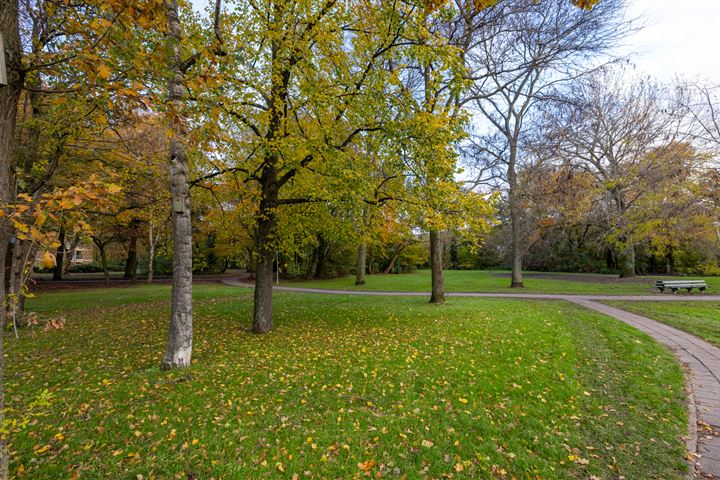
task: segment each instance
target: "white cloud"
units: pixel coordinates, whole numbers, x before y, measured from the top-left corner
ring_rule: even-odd
[[[626,46],[620,50],[624,54],[632,53],[631,60],[637,67],[638,73],[645,73],[656,77],[662,81],[670,81],[677,75],[687,79],[705,79],[720,85],[720,0],[685,0],[681,2],[677,0],[628,0],[628,16],[639,20],[645,27],[627,40]]]

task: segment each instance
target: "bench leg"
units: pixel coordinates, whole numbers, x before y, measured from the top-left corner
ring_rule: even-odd
[[[678,292],[678,288],[671,288],[673,294],[677,294]]]

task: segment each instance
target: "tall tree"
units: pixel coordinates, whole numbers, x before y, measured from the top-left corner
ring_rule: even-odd
[[[19,31],[18,2],[13,0],[1,0],[0,5],[0,35],[3,39],[5,58],[7,69],[7,85],[0,85],[0,204],[7,204],[13,200],[12,184],[13,142],[18,104],[22,83],[21,48]],[[6,255],[12,232],[11,226],[4,217],[0,217],[0,271],[4,280],[0,283],[0,331],[0,423],[4,424],[5,417],[4,390],[3,386],[4,378],[4,350],[3,335],[5,324],[5,306],[7,295],[4,279]],[[8,462],[7,437],[3,432],[0,436],[0,478],[5,479],[8,475]]]
[[[549,142],[557,148],[557,155],[565,161],[593,174],[599,185],[603,186],[612,207],[609,224],[616,245],[619,251],[621,277],[631,277],[636,275],[635,249],[637,237],[633,232],[639,223],[631,220],[638,202],[652,191],[662,191],[663,185],[682,178],[681,169],[665,170],[668,160],[662,149],[674,148],[682,120],[682,109],[672,108],[676,104],[661,87],[647,80],[642,80],[628,84],[622,73],[612,69],[603,69],[574,83],[571,97],[549,115],[550,122],[555,125],[554,139]],[[692,154],[681,157],[692,159]]]
[[[524,153],[538,106],[548,99],[552,99],[560,86],[581,74],[588,65],[588,60],[609,51],[627,32],[629,27],[621,19],[623,0],[609,0],[601,2],[589,10],[576,9],[565,0],[550,0],[539,2],[528,0],[501,2],[494,8],[495,24],[478,32],[484,37],[476,42],[467,57],[472,74],[472,96],[475,110],[482,125],[486,125],[476,137],[471,163],[483,174],[478,182],[488,181],[488,174],[497,185],[505,187],[511,227],[512,273],[510,287],[523,287],[523,257],[527,248],[521,234],[523,226],[523,196],[518,179],[518,168],[522,165]],[[584,7],[591,2],[573,2]]]
[[[201,52],[196,50],[190,57],[183,58],[183,48],[186,44],[183,35],[177,0],[165,0],[164,4],[167,27],[169,57],[168,62],[168,116],[170,137],[169,152],[169,164],[171,183],[172,232],[173,240],[173,280],[171,318],[165,353],[161,367],[165,369],[188,367],[191,362],[193,329],[192,324],[192,235],[190,201],[190,184],[188,159],[185,141],[186,120],[184,111],[187,92],[186,77],[187,72],[199,59]],[[215,43],[206,48],[218,54],[222,54],[219,32],[221,0],[215,0],[214,21]]]
[[[228,33],[228,48],[245,52],[243,56],[233,56],[220,69],[223,87],[215,91],[214,104],[221,114],[221,123],[231,134],[225,139],[227,148],[233,152],[226,160],[227,164],[216,169],[218,173],[229,171],[245,173],[244,181],[256,184],[258,188],[255,240],[257,261],[253,319],[253,332],[262,333],[272,331],[272,300],[273,266],[277,247],[278,209],[307,202],[331,201],[345,195],[353,196],[353,188],[359,180],[365,181],[357,168],[360,149],[353,146],[367,134],[380,129],[387,116],[379,111],[393,87],[384,64],[401,41],[409,14],[392,4],[372,2],[351,3],[301,0],[287,1],[266,1],[241,4],[233,16],[234,31]],[[290,186],[308,175],[328,179],[334,187],[291,192]],[[305,185],[329,185],[326,181],[303,180]]]

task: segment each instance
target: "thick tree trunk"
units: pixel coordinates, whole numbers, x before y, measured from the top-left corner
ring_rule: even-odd
[[[365,285],[366,283],[365,273],[366,267],[367,247],[365,242],[361,242],[358,248],[358,251],[356,265],[356,274],[355,285]]]
[[[430,254],[431,274],[432,282],[430,303],[439,304],[445,303],[445,296],[443,272],[443,233],[433,228],[430,232]]]
[[[3,36],[7,71],[7,86],[0,86],[0,203],[6,203],[13,200],[13,189],[14,185],[12,165],[13,159],[12,151],[17,113],[17,108],[23,80],[21,73],[21,55],[18,13],[18,2],[11,0],[0,0],[0,32]],[[4,423],[5,418],[4,399],[4,339],[5,313],[4,308],[0,308],[0,424]],[[4,275],[5,269],[6,254],[12,234],[12,227],[5,216],[0,221],[0,270]],[[7,439],[5,435],[0,435],[0,480],[8,479],[8,460]],[[5,304],[7,297],[6,282],[0,281],[0,303]]]
[[[252,332],[257,333],[267,333],[273,330],[272,305],[273,271],[275,248],[271,237],[275,221],[274,214],[270,208],[261,206],[260,215],[258,220],[257,249],[258,258],[254,296],[254,306]]]
[[[55,264],[53,276],[53,280],[63,280],[63,269],[65,253],[65,230],[64,226],[61,226],[58,235],[58,239],[59,245],[56,251]]]
[[[172,134],[170,141],[169,171],[171,178],[171,198],[173,249],[173,280],[170,324],[164,357],[161,365],[161,369],[184,368],[190,365],[192,353],[193,331],[192,290],[192,238],[189,181],[189,168],[184,140],[184,132],[183,115],[185,91],[185,73],[183,69],[181,46],[182,39],[177,0],[165,0],[164,4],[167,17],[168,39],[173,53],[170,60],[169,101],[169,121]]]
[[[635,249],[633,245],[631,245],[624,249],[620,256],[620,278],[632,278],[636,276],[635,269]]]

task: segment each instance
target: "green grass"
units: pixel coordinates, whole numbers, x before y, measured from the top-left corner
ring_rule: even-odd
[[[606,303],[656,320],[693,334],[720,347],[720,302],[623,302],[614,301]]]
[[[63,330],[44,333],[40,327],[23,330],[21,340],[7,339],[6,395],[11,417],[23,411],[45,388],[53,394],[50,406],[39,408],[27,427],[11,436],[11,471],[26,478],[117,478],[214,478],[355,478],[365,466],[370,474],[390,478],[590,478],[680,478],[685,471],[683,435],[686,429],[682,371],[670,353],[639,332],[606,317],[563,302],[455,299],[447,306],[430,306],[421,298],[379,298],[280,293],[275,298],[276,331],[263,337],[250,334],[251,291],[230,287],[203,285],[196,287],[194,363],[187,371],[166,373],[158,370],[168,315],[166,286],[44,294],[30,301],[29,310],[42,311],[45,318],[63,312],[68,322]]]
[[[665,277],[640,277],[630,280],[621,280],[612,275],[585,275],[573,274],[572,279],[566,279],[564,274],[542,274],[556,278],[525,278],[523,292],[531,293],[578,294],[600,294],[623,295],[658,293],[652,287],[657,279]],[[354,286],[354,275],[337,279],[327,280],[285,282],[284,285],[332,289],[397,291],[430,291],[430,270],[421,270],[410,274],[390,274],[368,275],[366,285]],[[510,278],[493,274],[487,271],[455,271],[449,270],[444,272],[446,290],[450,292],[516,292],[521,290],[509,289]],[[720,291],[720,277],[707,277],[709,293]]]

